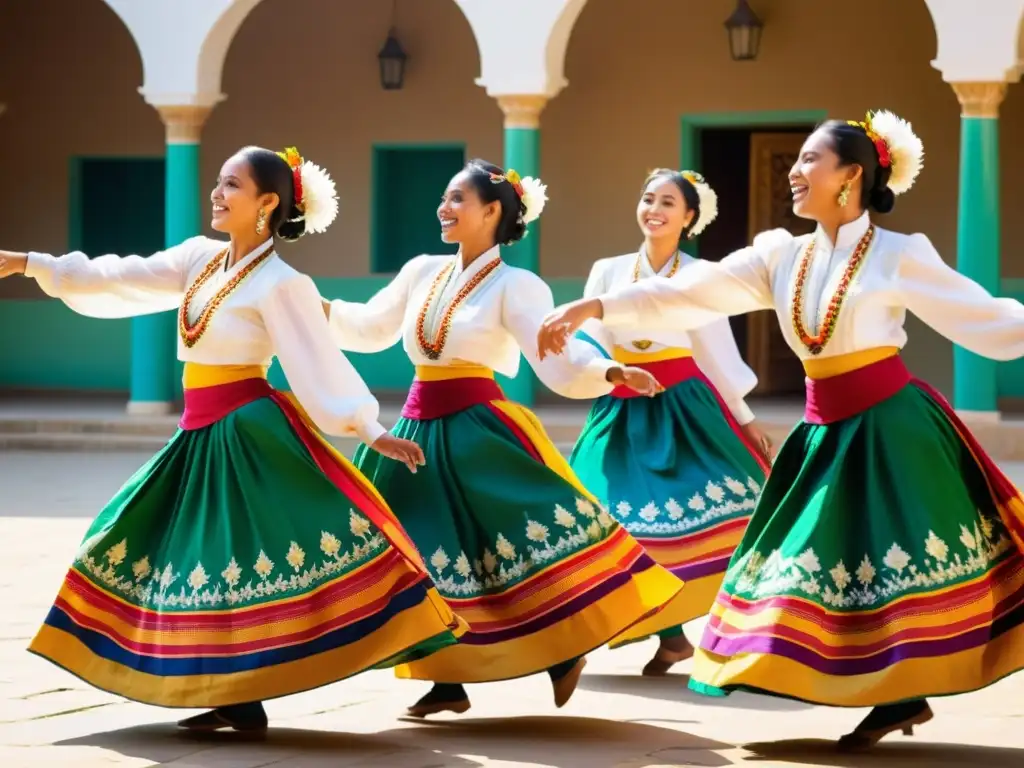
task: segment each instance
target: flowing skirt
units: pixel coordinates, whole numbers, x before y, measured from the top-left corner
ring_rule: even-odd
[[[393,434],[416,441],[424,450],[427,464],[413,476],[397,463],[361,447],[355,462],[382,493],[426,559],[440,594],[470,626],[457,645],[396,669],[400,677],[455,683],[498,681],[536,673],[600,647],[636,623],[661,611],[679,616],[676,600],[683,586],[677,578],[658,566],[579,482],[531,412],[506,400],[487,370],[475,376],[416,382]]]
[[[731,557],[746,528],[768,469],[748,446],[730,412],[690,356],[645,365],[667,389],[655,398],[633,397],[617,391],[595,401],[569,461],[582,482],[656,561],[687,583],[684,592],[684,622],[705,615],[714,601]],[[646,629],[661,629],[660,634],[678,634],[679,625],[656,627],[649,623]],[[633,629],[612,645],[641,639]]]
[[[183,426],[168,444],[129,480],[94,521],[30,650],[99,688],[144,703],[173,707],[212,707],[269,699],[326,685],[371,668],[404,663],[454,643],[460,624],[434,590],[418,554],[370,483],[313,431],[293,403],[258,377],[187,391]]]
[[[1024,668],[1024,500],[977,443],[941,395],[922,382],[912,380],[897,356],[847,374],[808,383],[808,413],[783,445],[742,542],[731,563],[695,661],[690,687],[713,696],[741,689],[836,706],[863,707],[976,690]]]

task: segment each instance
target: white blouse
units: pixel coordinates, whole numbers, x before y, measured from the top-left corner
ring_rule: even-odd
[[[329,435],[356,435],[370,445],[386,431],[379,423],[379,404],[349,361],[332,344],[314,281],[285,263],[275,252],[264,261],[228,295],[210,319],[208,329],[191,349],[178,338],[178,356],[181,361],[209,365],[269,365],[276,354],[296,397],[319,428]],[[107,255],[91,259],[79,251],[60,257],[30,252],[26,272],[50,296],[59,299],[77,313],[96,318],[122,318],[179,309],[187,290],[211,260],[228,245],[202,236],[148,257]],[[189,322],[193,324],[210,298],[240,271],[274,245],[271,239],[228,269],[220,268],[190,302]]]
[[[571,344],[568,356],[548,355],[542,362],[537,356],[537,333],[545,316],[554,308],[551,290],[540,277],[529,271],[501,262],[471,291],[453,313],[443,349],[438,359],[430,359],[420,346],[418,329],[419,317],[435,281],[445,268],[453,267],[427,309],[423,331],[426,341],[432,341],[451,302],[476,275],[501,256],[497,245],[464,268],[458,256],[421,255],[406,263],[393,281],[365,303],[332,300],[329,322],[335,341],[344,350],[369,353],[381,351],[401,340],[406,354],[415,366],[482,365],[510,378],[517,374],[521,352],[544,384],[565,398],[590,399],[609,393],[613,387],[606,379],[608,369],[620,365],[601,356],[588,344],[577,341]]]
[[[878,228],[842,306],[833,336],[817,357],[805,347],[793,326],[791,311],[798,267],[812,236],[816,244],[804,286],[802,316],[805,329],[814,335],[850,260],[871,222],[866,214],[840,228],[835,245],[819,227],[815,234],[795,238],[783,229],[758,234],[751,246],[732,253],[719,263],[698,261],[674,279],[654,278],[603,295],[604,322],[610,326],[643,324],[654,321],[693,329],[719,318],[764,309],[775,309],[784,338],[801,360],[831,357],[883,346],[903,347],[908,339],[904,326],[907,309],[954,343],[996,361],[1024,357],[1024,305],[1013,299],[993,297],[976,283],[947,265],[924,234],[906,235]]]
[[[598,320],[588,321],[581,329],[601,344],[610,355],[615,345],[632,350],[636,341],[651,342],[643,351],[651,353],[670,347],[692,349],[695,361],[712,382],[739,423],[745,425],[756,418],[744,400],[757,384],[757,377],[742,359],[727,318],[720,317],[715,321],[702,327],[688,330],[669,324],[655,323],[610,326]],[[670,259],[659,272],[655,272],[645,252],[600,259],[593,266],[584,291],[584,297],[591,298],[605,294],[616,288],[632,285],[639,258],[639,279],[643,280],[657,276],[669,276],[675,259]],[[680,267],[670,279],[676,279],[697,261],[684,253],[680,258]]]

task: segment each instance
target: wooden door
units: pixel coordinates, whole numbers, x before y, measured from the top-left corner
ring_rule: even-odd
[[[814,230],[814,222],[794,216],[788,174],[798,156],[805,137],[804,133],[754,133],[750,135],[749,238],[768,229],[785,228],[797,236]],[[758,384],[754,394],[775,396],[802,393],[804,389],[804,375],[802,366],[783,338],[775,311],[766,310],[749,314],[746,359],[758,377]]]

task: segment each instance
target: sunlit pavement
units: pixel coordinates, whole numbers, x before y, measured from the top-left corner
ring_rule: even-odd
[[[0,453],[0,600],[5,616],[0,637],[0,762],[1,768],[169,765],[181,768],[349,768],[470,768],[476,766],[549,766],[553,768],[666,768],[672,766],[953,766],[1018,767],[1024,764],[1024,674],[978,693],[932,702],[937,717],[913,738],[896,737],[870,755],[843,756],[834,751],[834,739],[854,726],[864,712],[816,708],[768,698],[738,695],[722,701],[699,698],[686,690],[686,664],[668,679],[647,680],[637,674],[653,648],[647,645],[593,654],[576,696],[563,710],[555,710],[546,676],[470,688],[474,706],[468,714],[425,723],[402,721],[403,708],[425,691],[422,683],[397,681],[387,672],[373,672],[333,686],[267,704],[273,729],[263,741],[226,735],[201,739],[177,733],[172,723],[184,714],[131,703],[94,690],[24,650],[45,613],[91,515],[148,456],[144,454]],[[1006,465],[1016,482],[1024,484],[1024,463]],[[699,623],[688,634],[699,637]]]

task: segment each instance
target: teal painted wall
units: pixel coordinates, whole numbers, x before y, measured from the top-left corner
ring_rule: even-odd
[[[98,320],[78,316],[56,300],[0,300],[0,327],[18,330],[0,335],[0,388],[19,388],[128,392],[130,377],[130,320]],[[405,391],[414,372],[399,344],[387,351],[374,355],[351,354],[350,359],[372,389]],[[364,277],[360,278],[316,278],[322,296],[364,302],[387,283],[387,277]],[[560,303],[577,298],[582,294],[584,278],[549,280],[556,302]],[[276,385],[283,386],[284,378],[276,363],[270,377]]]

